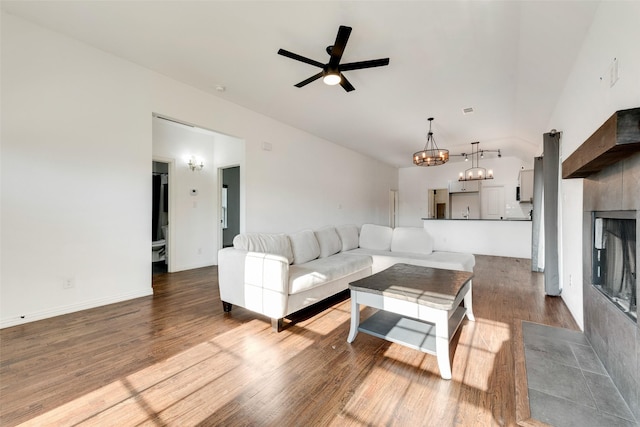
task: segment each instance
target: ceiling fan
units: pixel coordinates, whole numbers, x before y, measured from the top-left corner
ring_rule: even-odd
[[[326,48],[326,51],[330,56],[329,62],[325,64],[288,51],[283,49],[279,49],[278,54],[321,68],[322,71],[294,86],[300,88],[322,77],[325,84],[332,85],[340,84],[347,92],[355,90],[353,86],[341,72],[367,68],[385,66],[389,64],[389,58],[371,60],[340,64],[341,59],[352,29],[351,27],[344,26],[340,26],[334,44]]]

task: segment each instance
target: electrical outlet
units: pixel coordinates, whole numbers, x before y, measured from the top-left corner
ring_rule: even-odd
[[[573,275],[569,274],[569,285],[571,288],[572,284],[572,276]]]
[[[74,279],[72,278],[65,278],[63,281],[63,288],[66,289],[70,289],[75,287]]]

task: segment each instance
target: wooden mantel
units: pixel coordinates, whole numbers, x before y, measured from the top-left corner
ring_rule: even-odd
[[[577,178],[584,178],[605,168],[619,161],[640,150],[640,108],[629,109],[617,111],[574,152],[562,163],[562,179]]]

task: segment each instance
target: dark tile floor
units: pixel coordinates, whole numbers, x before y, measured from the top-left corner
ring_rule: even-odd
[[[594,427],[611,426],[635,426],[639,425],[583,333],[575,331],[523,321],[522,330],[524,343],[530,408],[532,418],[557,427],[570,426]]]

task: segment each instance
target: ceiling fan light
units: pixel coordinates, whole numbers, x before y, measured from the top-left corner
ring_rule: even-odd
[[[328,85],[336,85],[340,83],[341,82],[341,78],[339,74],[331,73],[327,73],[323,78],[323,82]]]

